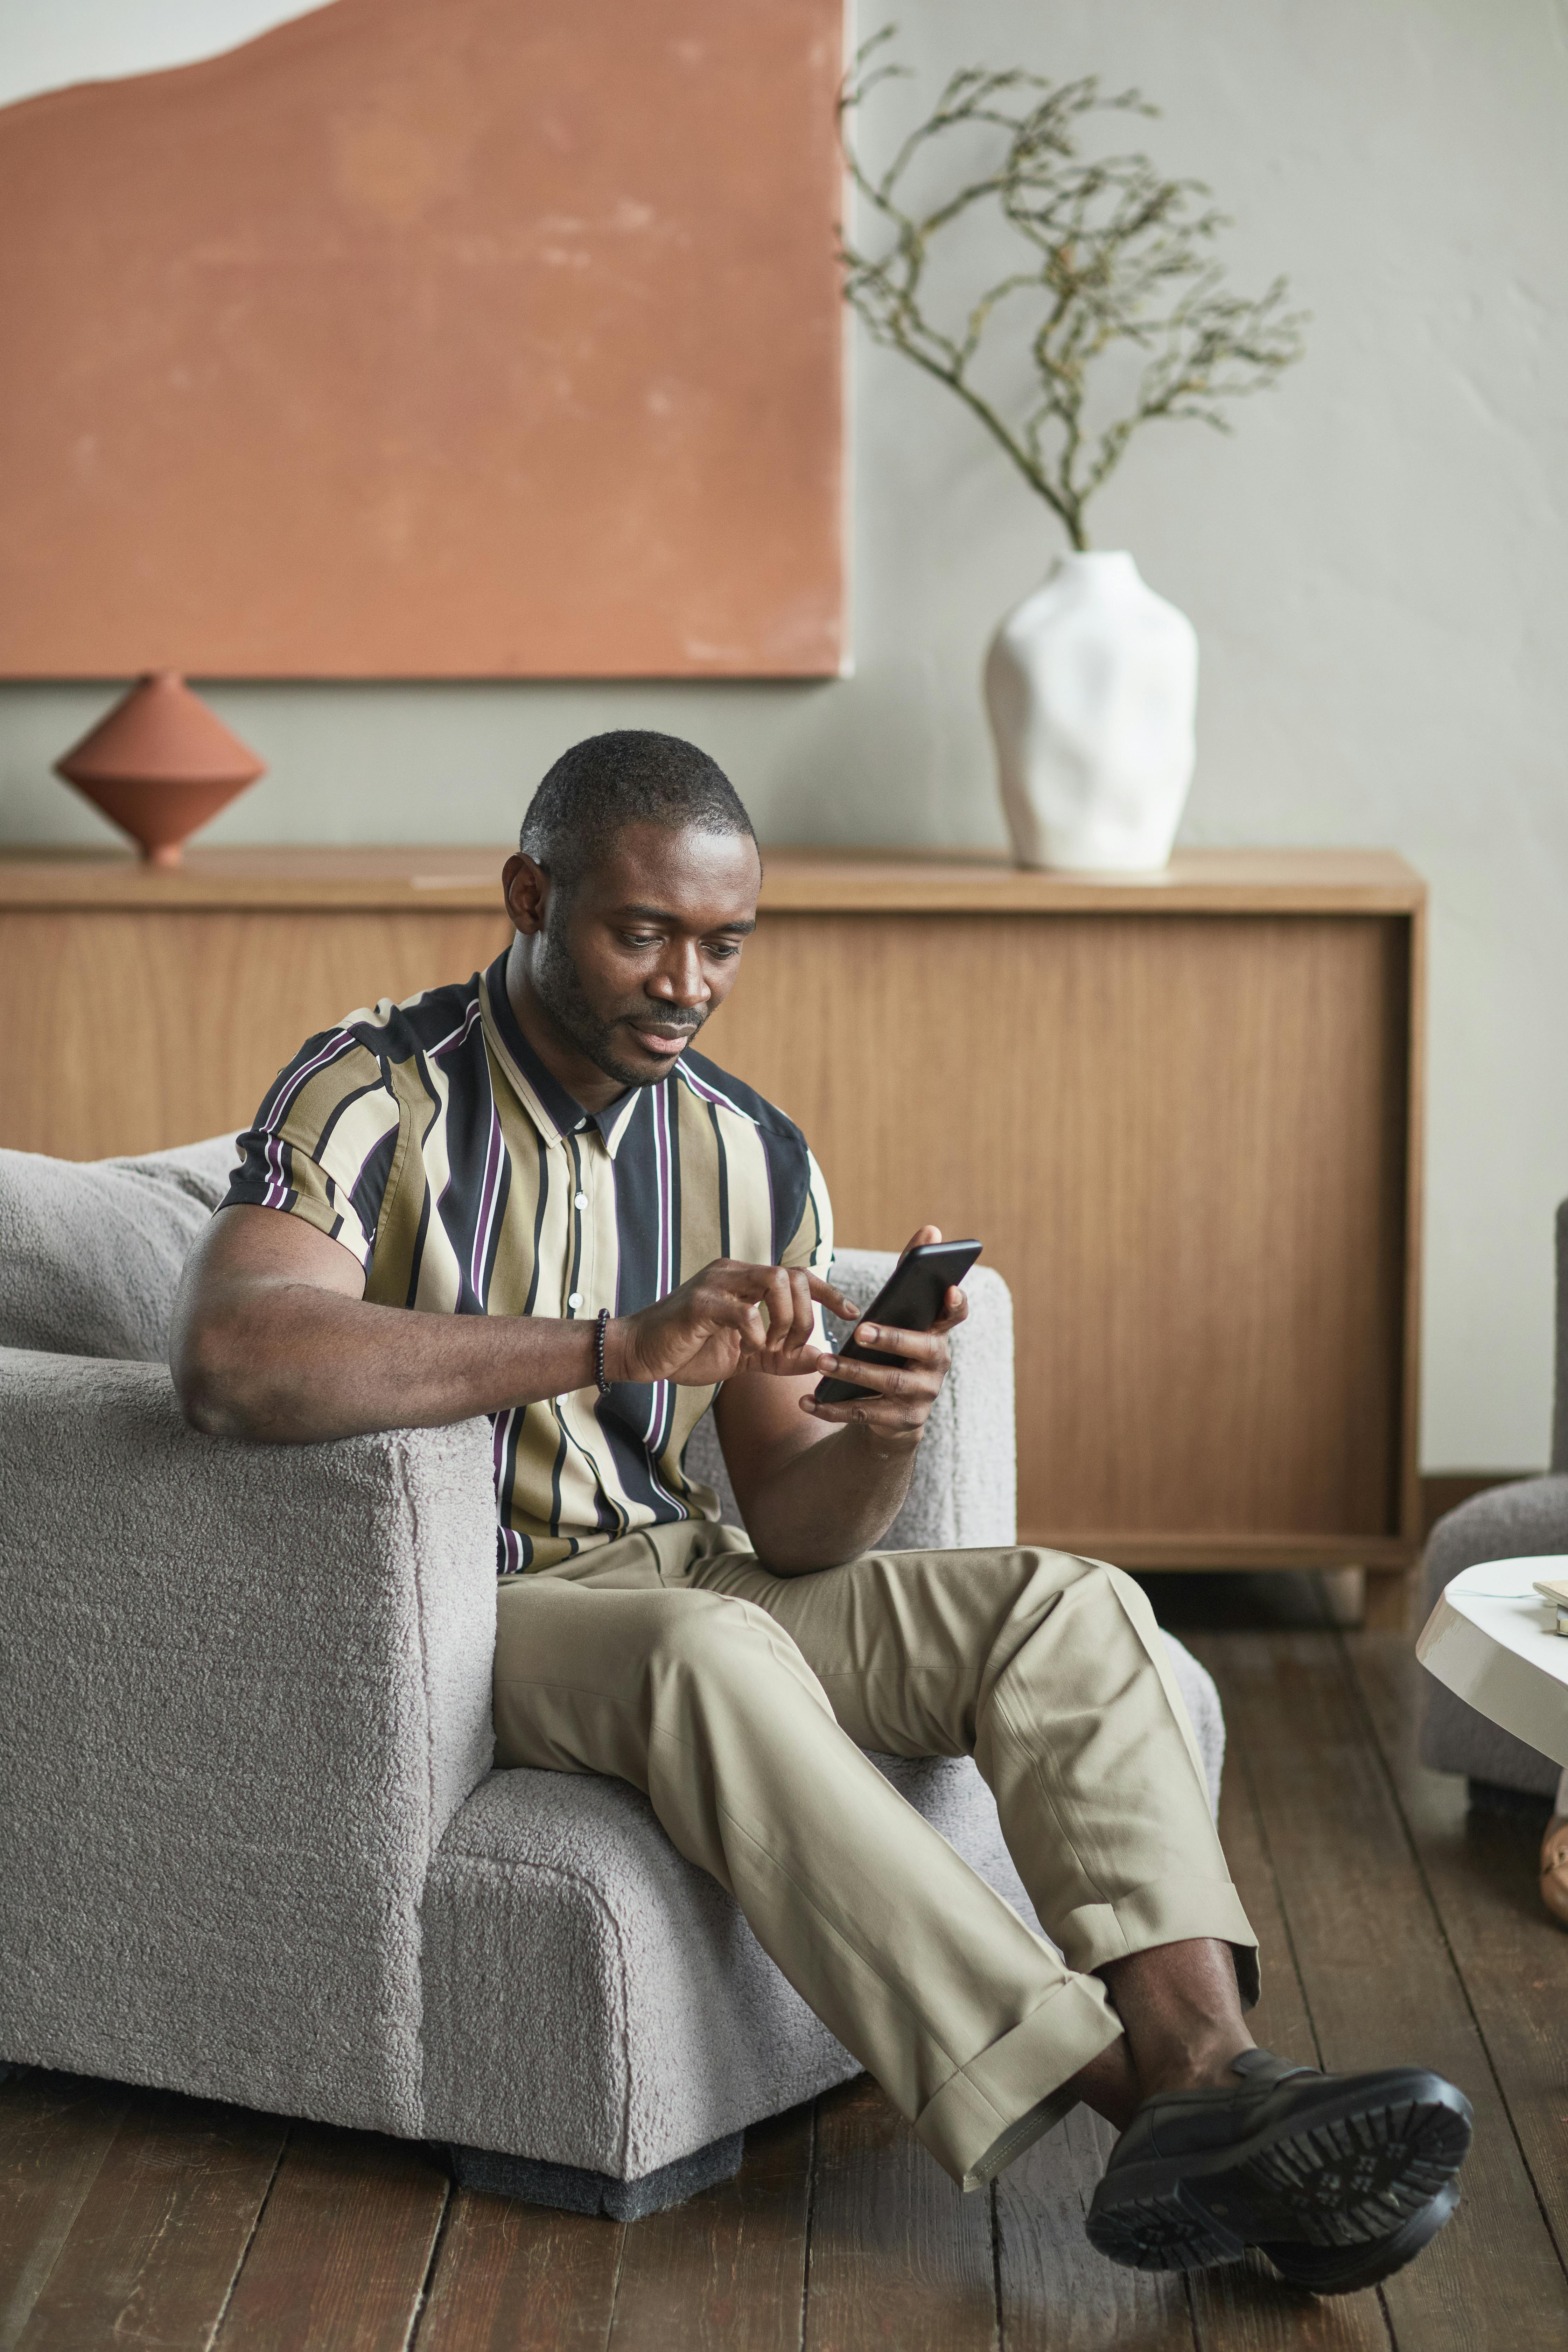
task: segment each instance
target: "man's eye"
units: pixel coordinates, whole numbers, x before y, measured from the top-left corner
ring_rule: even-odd
[[[621,934],[623,944],[633,949],[645,949],[658,945],[657,935],[643,933],[628,933]]]
[[[710,959],[715,961],[733,960],[740,954],[740,942],[721,941],[710,943],[705,950]]]

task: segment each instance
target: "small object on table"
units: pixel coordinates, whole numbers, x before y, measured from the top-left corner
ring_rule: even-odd
[[[1568,1638],[1568,1577],[1559,1577],[1554,1579],[1537,1579],[1534,1582],[1534,1591],[1542,1597],[1545,1630]]]
[[[149,674],[56,765],[56,770],[136,842],[147,862],[164,868],[181,865],[183,842],[266,772],[265,766],[172,669]]]

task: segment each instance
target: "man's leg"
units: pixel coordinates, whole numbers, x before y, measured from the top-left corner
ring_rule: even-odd
[[[1076,1970],[1104,1975],[1123,2014],[1141,2084],[1159,2089],[1214,2077],[1248,2043],[1237,1979],[1249,2005],[1258,1994],[1257,1948],[1215,1835],[1197,1746],[1147,1600],[1131,1580],[1102,1564],[1038,1549],[871,1555],[815,1576],[777,1579],[749,1555],[698,1546],[685,1570],[692,1584],[749,1601],[786,1629],[828,1696],[839,1722],[859,1746],[906,1756],[973,1753],[996,1797],[1005,1837],[1042,1923]]]
[[[1108,1984],[1127,2032],[1064,2085],[1126,2126],[1090,2208],[1089,2234],[1102,2252],[1140,2267],[1182,2267],[1231,2259],[1258,2244],[1288,2278],[1324,2293],[1360,2290],[1412,2260],[1452,2212],[1470,2128],[1469,2106],[1454,2086],[1416,2065],[1341,2078],[1291,2066],[1252,2045],[1242,2020],[1237,1984],[1256,1997],[1257,1951],[1215,1837],[1195,1745],[1148,1604],[1132,1580],[1104,1566],[1044,1551],[872,1555],[820,1576],[782,1580],[717,1549],[689,1562],[694,1582],[750,1599],[788,1628],[847,1727],[861,1744],[909,1754],[973,1751],[994,1790],[1007,1842],[1042,1920],[1079,1970],[1093,1969]],[[1007,2161],[1061,2108],[1060,2094],[1018,2122],[972,2170],[983,2177]]]
[[[494,1689],[498,1763],[614,1774],[646,1790],[674,1843],[733,1893],[763,1946],[836,2034],[874,2073],[948,2171],[971,2183],[1021,2125],[1029,2138],[1079,2095],[1066,2086],[1121,2033],[1101,1984],[1064,1964],[883,1779],[838,1722],[821,1684],[779,1622],[752,1601],[692,1584],[683,1572],[692,1550],[719,1532],[675,1528],[621,1542],[569,1567],[501,1584]]]

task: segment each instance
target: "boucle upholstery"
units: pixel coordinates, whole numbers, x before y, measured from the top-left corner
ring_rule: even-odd
[[[0,1150],[0,1345],[66,1354],[164,1362],[174,1295],[187,1252],[222,1198],[237,1156],[233,1138],[220,1137],[179,1150],[85,1164],[13,1150]]]
[[[217,1442],[184,1427],[162,1363],[102,1360],[110,1338],[143,1356],[163,1340],[183,1248],[158,1241],[157,1193],[187,1241],[227,1174],[228,1141],[85,1171],[0,1154],[0,1235],[30,1234],[19,1267],[0,1257],[0,1328],[47,1340],[51,1353],[0,1346],[0,2055],[638,2179],[855,2071],[851,2061],[764,1958],[729,1897],[674,1852],[639,1794],[614,1781],[490,1769],[489,1680],[494,1623],[493,1497],[484,1423],[285,1450]],[[1005,1543],[1013,1536],[1011,1319],[1005,1285],[973,1279],[974,1311],[895,1539],[906,1543]],[[971,1761],[885,1762],[889,1778],[1029,1917],[989,1796]],[[1223,1729],[1212,1683],[1171,1644],[1215,1790]],[[868,1299],[887,1262],[843,1254],[842,1278]],[[99,1298],[131,1250],[136,1276],[118,1300]]]
[[[184,1427],[164,1367],[0,1350],[0,1602],[7,1630],[0,1664],[0,2054],[407,2135],[423,2131],[420,1906],[430,1858],[454,1813],[490,1766],[489,1673],[494,1634],[494,1509],[484,1423],[289,1450],[215,1442]]]

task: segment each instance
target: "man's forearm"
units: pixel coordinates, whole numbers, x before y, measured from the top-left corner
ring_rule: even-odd
[[[302,1283],[267,1281],[244,1285],[178,1335],[173,1357],[174,1377],[187,1417],[210,1433],[274,1443],[315,1442],[395,1427],[439,1425],[595,1385],[595,1322],[423,1313],[374,1305]]]
[[[760,1558],[778,1574],[790,1575],[837,1566],[876,1546],[906,1500],[919,1444],[897,1444],[851,1423],[793,1456],[746,1497],[746,1524]]]

